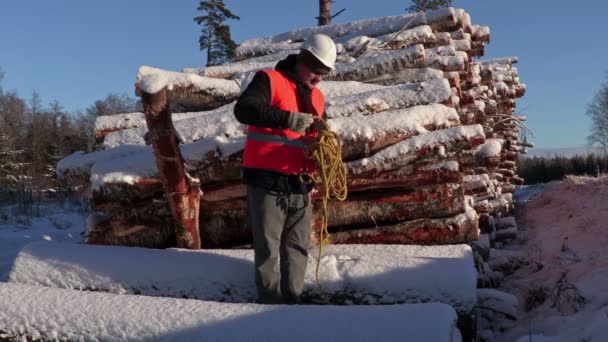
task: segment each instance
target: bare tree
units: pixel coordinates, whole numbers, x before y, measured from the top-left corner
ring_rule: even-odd
[[[318,19],[318,26],[328,25],[331,23],[331,19],[332,19],[338,15],[345,11],[345,9],[340,10],[340,11],[333,15],[331,15],[331,4],[335,1],[331,0],[319,0],[319,16],[315,18]]]
[[[2,84],[2,82],[4,78],[4,71],[3,73],[2,68],[0,68],[0,97],[3,93]]]
[[[587,107],[586,114],[590,117],[592,126],[589,134],[587,137],[587,141],[590,146],[595,146],[601,148],[606,156],[608,153],[608,82],[604,82],[601,87]]]
[[[136,110],[136,100],[123,93],[122,94],[110,93],[102,100],[98,100],[92,105],[86,108],[87,114],[95,118],[99,116],[119,114],[133,112]]]

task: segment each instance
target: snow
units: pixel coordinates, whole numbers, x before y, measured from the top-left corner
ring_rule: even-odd
[[[68,173],[77,175],[80,174],[88,174],[93,164],[103,161],[111,161],[120,158],[139,154],[150,149],[145,146],[131,146],[125,145],[109,150],[104,150],[91,153],[86,153],[82,151],[78,151],[60,160],[57,165],[56,171],[59,176],[64,176]]]
[[[451,95],[451,91],[449,83],[446,79],[434,79],[426,82],[396,85],[376,90],[335,98],[327,99],[326,112],[329,118],[334,118],[342,116],[348,116],[355,113],[370,114],[385,110],[402,108],[425,104],[436,103],[440,103],[448,99]]]
[[[420,170],[424,171],[441,170],[454,171],[458,171],[459,169],[459,165],[457,161],[440,161],[442,162],[434,163],[430,164],[426,166],[420,168]]]
[[[461,39],[459,40],[454,40],[452,41],[452,45],[454,46],[457,51],[463,51],[467,52],[471,50],[471,41],[466,39]]]
[[[512,269],[501,284],[500,291],[509,293],[517,297],[520,304],[517,309],[515,322],[496,315],[493,325],[499,331],[487,329],[483,332],[493,341],[545,341],[605,341],[608,331],[608,255],[605,247],[608,242],[608,237],[605,233],[605,222],[608,205],[605,199],[608,194],[608,177],[594,178],[569,176],[563,181],[534,186],[518,187],[515,196],[524,207],[518,222],[518,240],[500,250],[492,249],[490,264],[503,269]]]
[[[111,115],[98,116],[95,120],[95,124],[94,128],[95,132],[110,129],[126,129],[134,127],[146,126],[146,122],[145,120],[144,113],[138,112],[130,113]]]
[[[157,174],[157,168],[152,149],[148,146],[143,146],[146,148],[141,153],[117,157],[113,159],[109,159],[99,160],[92,164],[90,171],[91,190],[97,190],[106,183],[122,183],[133,184],[143,178],[152,177]],[[120,145],[118,148],[124,147]],[[106,151],[113,151],[113,149]]]
[[[416,106],[404,109],[392,110],[382,112],[369,116],[358,114],[347,117],[340,117],[328,120],[328,125],[331,130],[337,132],[342,140],[359,140],[363,139],[374,140],[381,138],[386,135],[397,133],[408,133],[415,135],[428,132],[425,126],[432,126],[440,128],[452,126],[459,123],[459,116],[455,109],[439,104]]]
[[[198,69],[183,69],[184,73],[195,74],[205,77],[216,78],[228,78],[235,74],[249,71],[269,68],[273,68],[277,62],[280,58],[276,60],[272,60],[264,62],[256,62],[249,60],[245,62],[237,63],[233,63],[224,65],[214,66]],[[282,54],[278,56],[282,56]]]
[[[241,58],[245,56],[247,57],[251,56],[275,54],[282,53],[286,51],[298,51],[302,44],[301,42],[297,43],[290,40],[280,42],[272,43],[266,42],[257,44],[253,44],[249,45],[243,43],[238,46],[235,51],[237,59]]]
[[[177,87],[188,87],[193,86],[198,90],[203,90],[214,96],[236,96],[241,92],[238,84],[232,80],[228,80],[204,77],[193,74],[174,72],[146,66],[140,66],[138,70],[137,79],[137,84],[142,91],[152,94],[156,93],[165,88],[171,90]]]
[[[71,289],[105,291],[121,294],[125,293],[182,298],[192,298],[225,302],[255,302],[256,292],[252,274],[253,267],[253,250],[214,250],[192,251],[172,249],[166,250],[156,250],[140,248],[100,246],[40,242],[30,244],[20,251],[10,276],[9,282]],[[323,294],[317,287],[315,274],[317,258],[310,257],[305,280],[305,295],[317,298],[329,295],[370,304],[438,302],[450,304],[459,312],[466,313],[471,311],[475,303],[476,272],[470,247],[466,245],[426,246],[392,245],[332,245],[325,248],[321,263],[320,278]],[[319,251],[312,249],[309,255],[317,256]]]
[[[356,94],[386,88],[386,86],[374,84],[352,81],[330,81],[324,80],[317,86],[325,96],[327,100],[327,98],[337,97]]]
[[[379,152],[369,157],[347,163],[347,167],[355,173],[363,172],[373,169],[380,170],[391,169],[401,165],[405,165],[417,157],[416,153],[420,152],[423,148],[431,150],[441,145],[456,141],[467,140],[476,137],[484,137],[483,127],[479,124],[474,125],[454,127],[438,131],[431,132],[414,137],[400,142],[382,150]]]
[[[527,185],[517,186],[515,194],[515,201],[522,203],[527,202],[533,200],[537,198],[544,192],[545,184],[541,184]]]
[[[143,340],[166,341],[303,341],[319,340],[330,341],[392,341],[397,340],[420,341],[460,341],[460,336],[456,329],[456,315],[453,309],[444,304],[373,306],[297,306],[217,303],[185,299],[163,298],[153,298],[142,296],[73,291],[11,284],[0,284],[0,327],[12,336],[29,336],[35,339],[55,340],[118,341]]]
[[[486,60],[481,61],[481,64],[486,65],[509,65],[513,64],[518,63],[518,57],[514,56],[512,57],[508,57],[498,58]]]
[[[102,116],[96,118],[95,123],[95,131],[111,130],[111,131],[119,129],[128,131],[130,129],[135,128],[139,128],[143,129],[147,126],[144,113],[129,113],[125,114],[121,114]],[[171,116],[174,122],[191,118],[212,114],[217,112],[226,111],[234,107],[234,102],[209,111],[178,113],[172,113]],[[106,135],[104,139],[104,143],[110,137],[116,134],[121,134],[121,130],[116,132],[111,132]]]
[[[259,38],[247,40],[243,42],[237,47],[236,52],[237,57],[252,54],[264,53],[269,50],[276,51],[277,44],[283,44],[283,49],[288,49],[291,42],[300,42],[317,33],[323,33],[333,38],[338,43],[343,43],[355,37],[363,36],[374,37],[399,31],[405,27],[413,27],[434,22],[442,18],[457,17],[454,8],[443,8],[419,14],[408,14],[361,20],[343,23],[299,29],[290,31],[280,34],[265,38]]]
[[[238,122],[233,114],[234,102],[211,111],[188,113],[177,115],[173,118],[175,130],[183,143],[188,143],[205,138],[217,136],[233,137],[244,135],[247,126]],[[109,133],[105,138],[103,144],[104,148],[108,149],[127,144],[136,145],[143,145],[146,143],[144,137],[147,132],[147,126]]]
[[[514,317],[516,317],[517,313],[518,299],[514,296],[508,293],[497,290],[495,289],[483,288],[477,290],[478,297],[479,301],[478,305],[490,307],[507,315]]]
[[[432,31],[431,27],[427,25],[422,25],[397,32],[393,32],[377,37],[373,38],[365,36],[360,36],[352,38],[342,44],[345,49],[349,51],[356,51],[365,45],[367,49],[374,49],[382,47],[386,43],[390,41],[397,41],[414,42],[412,43],[427,41],[432,41],[436,40],[435,36]]]
[[[418,83],[431,80],[432,79],[441,79],[445,77],[450,78],[447,73],[437,69],[431,68],[414,68],[403,70],[393,73],[381,75],[377,77],[367,80],[372,82],[380,82],[385,81],[394,80],[393,83]]]
[[[373,68],[377,70],[384,70],[383,74],[404,69],[403,65],[407,65],[412,66],[420,57],[424,56],[425,49],[423,45],[419,44],[408,47],[408,48],[386,52],[372,56],[359,58],[351,63],[337,63],[334,70],[327,76],[330,78],[337,75],[343,75],[349,73],[360,73]]]
[[[501,139],[487,139],[485,143],[476,148],[476,152],[479,156],[484,157],[495,157],[500,155],[504,141]]]
[[[105,184],[110,183],[121,183],[132,184],[144,178],[157,176],[157,168],[152,149],[147,145],[140,153],[116,158],[112,160],[96,160],[93,164],[91,170],[91,186],[93,190],[97,190]],[[207,154],[212,151],[214,158],[227,158],[236,153],[244,150],[245,136],[230,137],[220,136],[209,137],[187,144],[181,146],[181,152],[187,168],[201,164]],[[112,151],[117,148],[114,148],[106,151]],[[103,151],[91,153],[96,154]],[[88,159],[94,159],[92,156]]]
[[[123,183],[132,184],[146,177],[154,177],[157,173],[157,167],[151,146],[135,145],[120,145],[115,147],[90,153],[78,152],[72,154],[59,161],[56,172],[61,176],[76,176],[90,180],[92,189],[97,190],[106,183]],[[205,136],[211,136],[199,140],[181,145],[181,152],[187,167],[194,167],[204,161],[207,154],[212,151],[214,158],[227,158],[244,149],[245,137],[241,131],[245,129],[233,119],[233,115],[222,115],[221,110],[217,110],[208,117],[200,116],[194,120],[198,124],[194,124],[188,119],[177,121],[188,141]],[[143,137],[135,138],[134,135],[145,132],[138,129],[132,129],[127,137],[131,143],[143,143]],[[218,135],[212,135],[219,130],[223,129],[232,132],[234,136]],[[126,143],[125,141],[110,140],[113,144]]]
[[[60,205],[43,203],[39,205],[36,211],[39,216],[16,215],[12,213],[16,206],[0,207],[0,214],[6,213],[8,220],[0,219],[0,282],[8,282],[9,275],[19,251],[27,244],[33,241],[51,241],[81,243],[83,239],[83,228],[88,212],[82,203],[73,202],[66,202]]]

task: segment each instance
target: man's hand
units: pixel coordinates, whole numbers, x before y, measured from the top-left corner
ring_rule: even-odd
[[[306,129],[310,127],[314,121],[313,115],[305,113],[293,112],[289,114],[288,123],[288,128],[293,131],[302,134],[306,131]]]

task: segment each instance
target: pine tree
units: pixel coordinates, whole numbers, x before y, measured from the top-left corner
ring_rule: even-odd
[[[4,188],[7,189],[15,189],[20,183],[26,179],[26,178],[23,174],[27,164],[19,162],[18,157],[24,152],[21,150],[16,150],[14,146],[14,139],[10,138],[7,134],[0,132],[0,189]]]
[[[415,13],[420,11],[424,11],[423,12],[451,6],[452,0],[412,0],[413,5],[407,8],[408,13]]]
[[[240,20],[240,17],[234,14],[226,8],[223,0],[207,0],[200,1],[197,10],[203,12],[204,15],[193,18],[198,24],[202,26],[201,33],[199,40],[200,50],[207,50],[207,66],[219,65],[231,61],[234,56],[234,52],[236,48],[236,44],[231,38],[230,27],[223,23],[228,19]]]

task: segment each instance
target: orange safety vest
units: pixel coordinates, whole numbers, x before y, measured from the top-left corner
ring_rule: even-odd
[[[302,140],[303,136],[316,137],[316,132],[307,133],[303,135],[288,129],[276,129],[249,125],[248,128],[243,160],[243,166],[249,168],[264,169],[290,175],[305,172],[311,173],[315,168],[314,160],[306,156],[305,151],[306,146]],[[278,71],[274,70],[262,70],[267,74],[270,81],[270,88],[271,97],[270,106],[290,112],[307,112],[303,105],[298,102],[297,87],[293,81]],[[321,91],[316,87],[311,90],[311,100],[315,113],[310,114],[321,117],[324,111],[324,97]]]

